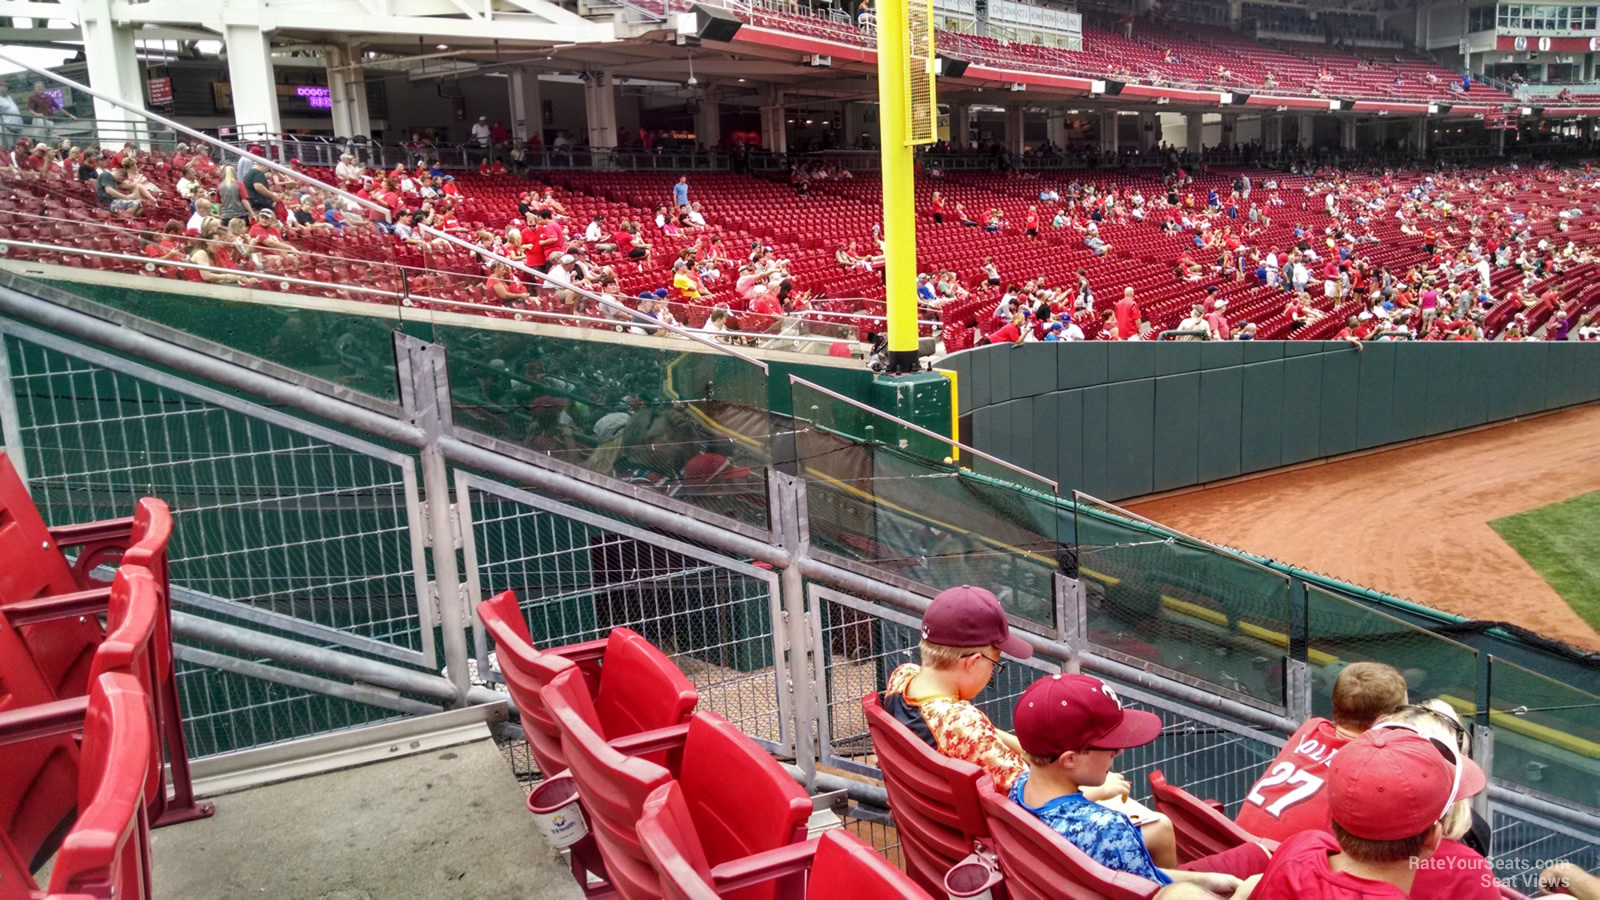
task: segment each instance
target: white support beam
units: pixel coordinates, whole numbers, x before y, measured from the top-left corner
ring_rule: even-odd
[[[581,25],[591,25],[596,24],[581,16],[547,0],[505,0],[511,5],[556,24]]]
[[[227,26],[224,32],[235,120],[237,125],[261,127],[273,135],[281,132],[278,100],[267,35],[263,28],[240,24]]]
[[[441,38],[485,38],[483,11],[470,0],[297,0],[268,4],[261,0],[243,0],[222,4],[205,0],[112,0],[113,15],[119,23],[200,26],[219,32],[232,25],[251,25],[267,31],[282,30],[331,32],[346,34],[426,35]],[[592,22],[544,0],[513,0],[520,11],[495,13],[493,37],[507,41],[525,41],[539,44],[604,42],[616,40],[614,28],[608,23]]]
[[[75,22],[79,21],[77,8],[74,4],[60,3],[32,2],[32,0],[0,0],[0,16],[15,18],[42,19],[55,19]]]

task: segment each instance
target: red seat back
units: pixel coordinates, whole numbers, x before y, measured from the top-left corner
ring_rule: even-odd
[[[930,898],[929,894],[921,889],[911,878],[898,870],[863,841],[841,828],[828,831],[821,836],[807,889],[807,900],[828,900],[845,897],[867,900],[893,900],[901,898]]]
[[[937,896],[943,893],[943,879],[951,867],[972,853],[975,840],[988,837],[988,827],[979,804],[979,786],[993,783],[979,766],[940,754],[885,711],[876,692],[861,699],[867,724],[894,816],[909,874],[924,889]]]
[[[0,453],[0,605],[79,590],[77,582],[9,458]],[[25,627],[22,634],[34,659],[56,697],[81,696],[86,692],[92,656],[102,634],[94,621],[60,620]]]
[[[681,723],[693,713],[698,700],[696,689],[669,658],[642,636],[628,628],[614,628],[609,636],[602,662],[600,684],[594,700],[603,736],[612,739]]]
[[[1156,810],[1171,818],[1175,831],[1177,852],[1181,863],[1224,851],[1245,843],[1261,841],[1221,812],[1183,789],[1167,783],[1159,768],[1148,775]]]
[[[980,788],[980,802],[989,825],[992,846],[1000,861],[1008,891],[1015,900],[1140,900],[1153,896],[1160,885],[1131,874],[1111,870],[1094,861],[1028,811],[995,792],[989,783]]]
[[[133,676],[154,704],[161,680],[156,669],[159,659],[165,655],[157,648],[156,637],[164,631],[158,625],[165,620],[153,574],[141,566],[125,564],[117,568],[109,594],[107,613],[107,635],[94,656],[91,668],[91,684],[97,683],[100,676],[109,672],[117,672]],[[158,729],[151,734],[150,771],[146,780],[147,803],[155,811],[158,797],[164,793],[164,780],[161,735]]]
[[[22,864],[30,866],[34,858],[73,810],[78,780],[79,750],[70,736],[60,736],[0,745],[0,826]],[[0,713],[56,700],[56,696],[37,666],[22,636],[0,608]]]
[[[541,691],[561,673],[577,668],[572,661],[550,654],[540,654],[533,647],[515,595],[508,591],[477,605],[479,616],[494,643],[499,667],[518,710],[531,751],[541,773],[548,777],[568,768],[559,730],[541,695]]]
[[[636,827],[645,800],[653,790],[673,780],[667,769],[646,760],[625,755],[611,748],[598,732],[598,719],[592,700],[580,674],[575,668],[559,673],[540,693],[560,733],[562,747],[606,868],[607,878],[624,900],[651,900],[662,896],[660,882],[639,844]]]
[[[120,898],[150,897],[148,827],[144,798],[155,726],[149,696],[131,675],[113,672],[102,676],[92,687],[85,721],[81,771],[78,789],[79,817],[63,842],[51,872],[50,889],[53,894],[81,893]]]

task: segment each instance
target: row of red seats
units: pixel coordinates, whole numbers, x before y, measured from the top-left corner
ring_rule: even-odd
[[[614,628],[607,640],[536,650],[516,596],[508,591],[477,605],[478,615],[492,638],[498,662],[539,767],[546,779],[572,778],[594,842],[575,845],[572,856],[573,875],[588,897],[615,895],[625,899],[738,897],[747,900],[854,897],[902,900],[929,896],[869,847],[841,829],[807,840],[812,803],[807,794],[764,749],[716,713],[695,710],[699,695],[675,664],[641,636],[626,628]]]
[[[132,517],[58,529],[47,528],[8,459],[0,456],[0,681],[7,690],[0,698],[0,745],[5,745],[6,764],[0,772],[0,898],[37,896],[31,873],[54,852],[50,883],[51,895],[73,893],[121,897],[148,897],[149,827],[209,815],[211,806],[194,802],[174,676],[166,558],[173,522],[163,501],[142,498]],[[121,561],[109,586],[92,581],[94,571],[120,557]],[[77,559],[70,566],[61,548],[77,548]],[[169,797],[165,772],[170,766],[174,791]]]

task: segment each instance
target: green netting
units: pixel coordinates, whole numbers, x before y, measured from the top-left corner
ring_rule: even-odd
[[[1054,630],[1056,623],[1053,580],[1068,550],[1070,525],[1046,482],[1033,489],[1006,484],[901,448],[934,443],[882,415],[841,402],[798,382],[792,385],[796,471],[806,482],[812,540],[823,548],[937,589],[967,583],[991,587],[1011,614]]]
[[[1276,706],[1285,705],[1283,670],[1290,631],[1290,580],[1281,574],[1078,498],[1076,522],[1079,570],[1087,589],[1089,638],[1097,647],[1199,679]]]
[[[1358,602],[1309,585],[1307,589],[1308,659],[1313,676],[1312,703],[1315,714],[1331,718],[1331,690],[1338,673],[1351,662],[1367,661],[1386,663],[1403,672],[1413,702],[1440,697],[1456,706],[1466,719],[1476,693],[1478,650],[1409,624]]]
[[[629,334],[612,343],[604,332],[589,341],[518,332],[436,325],[430,338],[448,350],[454,424],[608,475],[653,488],[721,514],[763,526],[768,519],[764,467],[772,462],[767,375],[759,367],[734,356],[665,346],[664,339]]]
[[[1600,807],[1600,698],[1498,658],[1490,658],[1490,724],[1495,734],[1493,776],[1593,808]]]

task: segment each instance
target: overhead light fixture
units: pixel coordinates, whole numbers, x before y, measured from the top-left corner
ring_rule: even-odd
[[[744,79],[742,78],[738,80],[740,84],[744,84]]]
[[[442,43],[436,45],[436,50],[445,51],[449,49],[449,45]]]

